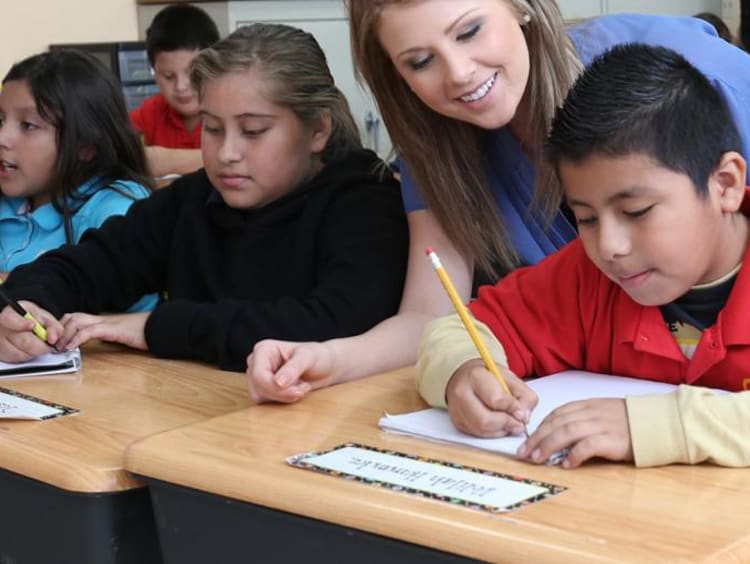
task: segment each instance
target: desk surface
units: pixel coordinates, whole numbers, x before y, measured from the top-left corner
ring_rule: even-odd
[[[244,375],[222,371],[197,363],[161,360],[144,353],[130,351],[115,345],[94,344],[83,349],[83,367],[78,373],[45,377],[32,377],[24,379],[0,380],[0,386],[79,409],[78,414],[41,422],[0,420],[0,467],[69,491],[86,492],[113,492],[130,489],[142,485],[123,469],[123,452],[132,441],[149,435],[241,409],[249,406]]]
[[[557,562],[678,560],[736,562],[750,560],[750,493],[747,470],[703,466],[636,469],[628,465],[600,463],[573,470],[530,465],[505,457],[464,447],[438,444],[379,431],[376,424],[383,412],[398,413],[418,409],[424,405],[415,393],[410,370],[403,370],[317,392],[294,406],[261,405],[147,438],[132,445],[126,454],[126,468],[139,474],[223,496],[339,524],[462,555],[489,561],[553,561]],[[507,514],[491,515],[287,466],[284,458],[297,453],[327,449],[349,441],[471,465],[566,486],[570,489],[554,497]]]

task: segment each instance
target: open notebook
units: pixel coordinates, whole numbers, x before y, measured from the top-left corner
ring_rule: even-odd
[[[0,379],[5,379],[67,373],[74,372],[80,369],[81,365],[81,356],[80,349],[77,348],[70,351],[55,353],[44,354],[31,359],[29,361],[18,363],[12,363],[0,362]]]
[[[676,389],[675,385],[646,380],[576,371],[567,371],[529,381],[528,385],[537,392],[539,402],[531,417],[528,428],[529,433],[533,432],[546,416],[557,407],[572,401],[596,398],[622,398],[629,396],[667,393]],[[442,409],[433,408],[400,415],[387,414],[379,420],[379,427],[384,430],[439,441],[457,443],[505,454],[514,455],[526,437],[520,436],[513,436],[494,439],[479,438],[462,433],[454,427],[447,412]]]

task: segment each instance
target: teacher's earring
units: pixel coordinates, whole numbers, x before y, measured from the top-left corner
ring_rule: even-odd
[[[522,25],[530,24],[531,18],[530,14],[526,13],[522,16]]]

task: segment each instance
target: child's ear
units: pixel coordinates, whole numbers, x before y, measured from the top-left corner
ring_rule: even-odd
[[[321,153],[325,150],[332,133],[332,119],[329,112],[325,112],[317,121],[311,130],[311,152],[316,154]]]
[[[738,152],[730,151],[723,154],[719,164],[711,175],[709,182],[715,183],[719,190],[719,195],[722,211],[733,213],[739,210],[745,195],[746,183],[747,165],[745,159]]]

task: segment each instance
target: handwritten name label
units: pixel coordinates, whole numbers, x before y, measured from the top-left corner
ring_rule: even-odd
[[[52,403],[5,388],[0,388],[0,419],[46,420],[65,415],[76,413],[78,410],[61,405]]]
[[[390,453],[357,446],[345,445],[327,452],[299,455],[289,460],[290,464],[343,475],[348,478],[356,478],[366,482],[375,482],[389,486],[394,489],[426,494],[430,497],[455,503],[457,499],[469,505],[477,505],[488,511],[506,511],[528,501],[541,499],[546,494],[558,493],[546,485],[498,475],[493,472],[460,468],[434,461],[418,460],[399,453]]]

